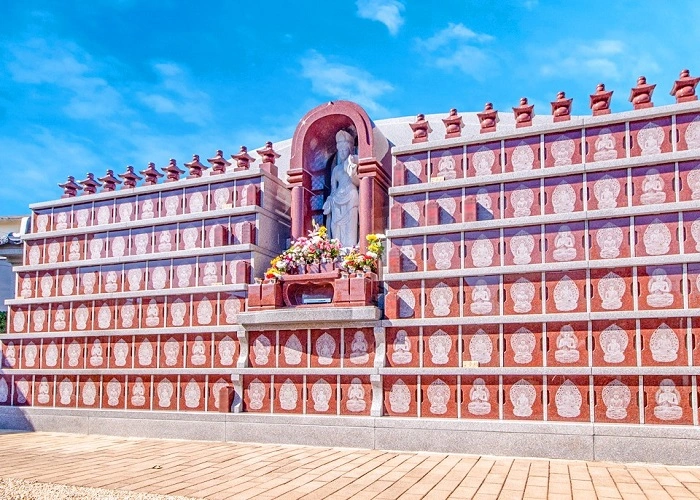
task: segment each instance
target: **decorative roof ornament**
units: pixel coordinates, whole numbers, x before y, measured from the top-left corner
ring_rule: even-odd
[[[512,108],[514,113],[515,118],[516,128],[531,126],[534,115],[534,105],[529,105],[527,97],[521,97],[519,106]]]
[[[134,167],[130,165],[126,167],[126,172],[117,176],[123,179],[123,184],[122,189],[128,188],[132,188],[136,187],[136,182],[143,179],[139,175],[134,172]]]
[[[83,186],[83,195],[95,194],[98,187],[103,185],[95,179],[93,173],[87,173],[87,178],[84,180],[78,183]]]
[[[461,136],[461,130],[464,126],[462,118],[457,112],[456,108],[452,108],[449,113],[448,117],[442,119],[445,126],[446,131],[445,138],[453,138]]]
[[[571,117],[572,98],[567,99],[564,91],[560,91],[557,95],[556,100],[551,102],[552,112],[554,122],[568,121]]]
[[[109,169],[104,176],[98,179],[102,184],[102,192],[111,192],[115,191],[117,184],[121,184],[120,180],[114,176],[113,170]]]
[[[691,77],[688,68],[681,71],[679,79],[675,81],[670,93],[672,95],[676,97],[676,103],[690,102],[695,101],[698,99],[695,92],[697,86],[700,81],[700,77]]]
[[[64,195],[63,193],[62,198],[68,198],[77,196],[77,191],[84,189],[80,185],[75,182],[74,176],[68,176],[65,183],[58,184],[58,186],[64,190]]]
[[[429,133],[433,131],[432,130],[429,123],[425,118],[425,114],[419,113],[416,118],[416,122],[409,124],[413,132],[413,138],[412,143],[416,143],[427,142]]]
[[[590,95],[590,106],[593,116],[596,116],[610,114],[610,104],[613,92],[614,91],[606,91],[604,83],[599,83],[595,93]]]
[[[498,121],[498,111],[494,110],[492,103],[489,102],[484,105],[484,111],[476,114],[480,122],[480,133],[494,132],[496,129],[496,125]]]
[[[178,167],[175,159],[170,159],[167,166],[162,168],[162,170],[166,175],[166,182],[174,182],[179,180],[181,174],[186,173]]]
[[[279,158],[281,155],[274,151],[273,147],[273,143],[271,141],[267,141],[264,148],[259,149],[255,151],[260,155],[263,163],[268,163],[274,165],[277,158]]]
[[[145,185],[153,185],[157,184],[158,178],[165,177],[162,173],[158,171],[153,162],[150,162],[145,170],[139,172],[144,175],[145,179]]]
[[[647,84],[646,77],[644,76],[640,76],[637,81],[637,85],[631,89],[629,101],[632,102],[634,110],[653,107],[653,103],[651,99],[654,90],[657,84]]]
[[[248,154],[247,146],[241,146],[239,153],[230,156],[233,161],[229,161],[230,166],[235,164],[234,171],[239,171],[248,170],[250,166],[250,163],[256,161],[253,157]]]
[[[211,164],[211,174],[213,175],[222,174],[226,172],[226,168],[229,163],[224,159],[223,150],[217,150],[215,156],[206,160]]]
[[[194,153],[192,161],[184,164],[189,170],[189,178],[199,178],[202,176],[202,172],[208,167],[201,163],[199,155],[195,154]]]

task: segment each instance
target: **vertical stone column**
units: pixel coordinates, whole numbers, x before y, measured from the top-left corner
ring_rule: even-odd
[[[374,203],[374,178],[368,176],[360,178],[359,194],[360,198],[359,215],[359,243],[361,251],[365,252],[367,244],[366,235],[373,233]]]

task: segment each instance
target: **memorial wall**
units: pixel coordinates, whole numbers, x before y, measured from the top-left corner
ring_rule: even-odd
[[[417,448],[471,451],[463,445],[436,446],[426,443],[431,432],[516,433],[591,436],[602,423],[617,451],[601,456],[652,459],[623,449],[633,434],[666,443],[671,438],[698,439],[700,352],[700,107],[694,94],[698,80],[685,71],[672,87],[677,104],[653,107],[654,86],[641,77],[630,93],[631,112],[610,113],[613,92],[600,85],[590,97],[591,116],[571,116],[572,102],[561,92],[551,104],[551,115],[536,115],[526,98],[506,113],[487,104],[482,113],[432,115],[373,122],[359,106],[342,100],[312,109],[302,120],[281,158],[270,143],[253,157],[244,148],[227,162],[220,151],[204,165],[196,157],[181,170],[173,159],[161,172],[152,164],[138,175],[131,167],[122,175],[65,182],[63,199],[32,205],[32,230],[24,238],[25,262],[17,268],[17,297],[9,302],[9,333],[3,337],[0,405],[65,410],[123,410],[122,419],[160,412],[235,412],[225,418],[266,426],[295,426],[317,414],[345,417],[307,420],[327,429],[370,425],[411,440],[421,432]],[[270,260],[312,229],[312,221],[328,225],[331,235],[365,251],[367,235],[386,233],[386,249],[378,273],[349,273],[338,263],[263,281]],[[377,433],[369,446],[404,446]],[[301,420],[274,420],[281,414],[297,414]],[[521,453],[540,455],[535,442]]]

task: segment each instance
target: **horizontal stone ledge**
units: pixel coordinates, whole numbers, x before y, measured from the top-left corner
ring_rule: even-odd
[[[30,204],[29,209],[36,210],[85,203],[123,198],[138,195],[143,195],[168,191],[182,190],[188,188],[223,183],[236,180],[246,180],[251,178],[260,177],[273,182],[282,187],[288,187],[285,181],[259,168],[259,165],[253,165],[249,170],[237,171],[229,171],[213,176],[207,175],[197,178],[184,177],[176,182],[166,184],[160,183],[150,186],[142,185],[129,189],[121,189],[114,191],[97,193],[90,195],[84,195],[68,198],[63,198]]]
[[[276,329],[280,327],[293,326],[297,328],[327,328],[331,326],[347,326],[358,327],[362,322],[371,326],[382,318],[382,311],[376,306],[342,307],[325,306],[327,307],[304,307],[273,309],[239,313],[237,317],[239,323],[245,330],[255,330]]]

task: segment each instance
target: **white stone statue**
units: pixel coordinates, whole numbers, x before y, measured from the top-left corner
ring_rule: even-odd
[[[657,169],[652,168],[646,171],[644,180],[642,184],[642,194],[640,197],[641,204],[645,205],[664,203],[666,200],[666,193],[664,190],[664,180]]]
[[[663,379],[655,394],[655,400],[656,404],[654,408],[654,416],[659,419],[667,421],[680,419],[682,417],[683,409],[680,405],[681,396],[674,383],[671,379]]]
[[[326,226],[329,230],[330,237],[338,239],[343,247],[350,247],[358,245],[359,197],[359,179],[357,173],[357,157],[351,154],[354,148],[354,138],[348,131],[340,130],[336,135],[337,156],[336,163],[331,172],[331,191],[323,206],[323,210],[326,215]]]
[[[469,397],[470,401],[467,408],[472,415],[480,416],[489,414],[491,411],[490,392],[483,379],[481,378],[476,378],[473,383],[469,393]]]
[[[674,301],[674,295],[671,293],[672,289],[672,283],[666,272],[663,268],[656,268],[653,272],[647,284],[648,292],[646,299],[647,304],[651,307],[660,308],[670,307]]]

